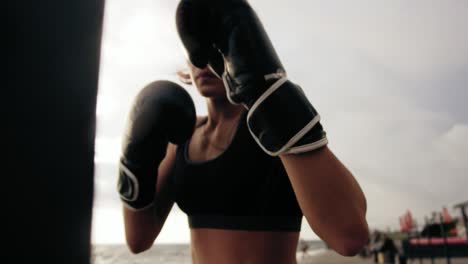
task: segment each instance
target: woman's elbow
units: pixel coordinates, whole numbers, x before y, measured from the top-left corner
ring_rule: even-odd
[[[358,254],[364,247],[368,243],[369,239],[369,233],[368,229],[367,224],[359,227],[355,227],[352,231],[346,232],[346,234],[340,242],[336,243],[334,250],[339,254],[345,256],[354,256]]]
[[[133,234],[127,234],[126,238],[127,246],[132,253],[134,254],[138,254],[143,252],[151,248],[156,238],[157,234],[151,234],[151,232],[147,232],[146,234],[141,233]]]
[[[361,252],[367,242],[367,240],[360,239],[356,239],[354,240],[350,240],[343,243],[338,247],[334,250],[340,255],[349,257],[354,256]]]
[[[152,242],[146,241],[137,240],[129,241],[127,239],[127,246],[132,253],[134,254],[138,254],[143,252],[151,248],[153,244]]]
[[[150,224],[143,224],[138,226],[139,223],[133,223],[125,226],[125,233],[126,243],[128,248],[133,254],[137,254],[145,251],[151,248],[160,232],[161,228],[157,226]]]

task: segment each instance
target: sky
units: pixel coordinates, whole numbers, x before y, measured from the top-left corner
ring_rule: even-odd
[[[410,209],[418,223],[424,223],[424,217],[446,206],[455,217],[458,213],[451,208],[454,204],[468,200],[468,92],[468,1],[456,0],[435,1],[425,0],[385,0],[329,1],[297,0],[287,1],[250,0],[251,4],[260,18],[291,80],[301,86],[320,115],[329,140],[329,147],[352,172],[366,195],[368,208],[367,219],[371,228],[396,229],[400,226],[397,218]],[[164,79],[180,83],[174,73],[185,67],[184,54],[175,29],[174,13],[178,0],[134,1],[114,0],[106,1],[98,98],[95,168],[95,195],[92,238],[94,243],[124,243],[123,221],[120,202],[116,191],[117,163],[121,150],[121,137],[132,100],[141,88],[152,81]],[[175,205],[156,243],[189,243],[189,231],[185,214]],[[194,99],[198,115],[206,115],[206,107],[203,99],[192,87],[183,85]],[[300,237],[307,239],[318,238],[304,220]]]

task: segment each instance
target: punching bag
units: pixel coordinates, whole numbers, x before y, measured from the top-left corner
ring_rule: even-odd
[[[45,0],[41,1],[7,1],[7,8],[4,12],[7,17],[6,38],[2,41],[6,46],[5,53],[7,58],[6,69],[7,82],[2,84],[2,135],[1,139],[3,156],[2,183],[4,207],[2,217],[7,223],[3,223],[3,240],[7,247],[3,258],[11,259],[10,263],[58,263],[63,264],[90,263],[90,241],[93,199],[93,188],[95,117],[104,0],[79,0],[61,1]]]

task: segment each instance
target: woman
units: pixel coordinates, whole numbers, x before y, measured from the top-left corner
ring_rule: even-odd
[[[291,264],[296,263],[296,253],[302,216],[304,216],[312,229],[332,249],[345,256],[356,255],[368,239],[368,230],[365,218],[366,210],[365,197],[353,176],[326,146],[298,154],[267,155],[252,137],[246,124],[247,112],[244,106],[232,104],[232,98],[228,98],[225,83],[208,67],[198,68],[189,63],[189,76],[183,76],[186,81],[192,83],[206,100],[209,114],[205,117],[199,117],[193,133],[189,140],[177,146],[170,144],[166,154],[159,167],[155,203],[144,210],[134,211],[124,207],[124,213],[127,243],[132,252],[137,253],[150,248],[161,230],[175,201],[189,217],[193,263],[209,264],[214,263],[278,263]]]
[[[206,99],[209,116],[198,118],[196,128],[188,144],[179,146],[169,145],[166,155],[159,168],[155,205],[142,211],[134,211],[124,208],[125,225],[128,247],[135,253],[141,252],[151,247],[162,228],[170,210],[178,198],[185,203],[181,208],[189,211],[195,209],[186,207],[190,206],[203,212],[204,207],[213,210],[221,210],[211,205],[219,201],[207,201],[203,204],[188,204],[187,200],[191,198],[196,200],[197,196],[214,194],[213,199],[223,199],[217,189],[230,190],[229,197],[235,201],[225,207],[235,208],[234,217],[237,210],[234,195],[242,197],[247,194],[255,194],[250,190],[241,189],[250,186],[256,188],[260,192],[262,187],[281,190],[274,193],[281,197],[255,197],[247,210],[268,210],[267,215],[276,216],[289,216],[290,220],[279,223],[265,223],[265,227],[258,223],[244,225],[235,221],[225,228],[215,218],[213,223],[198,223],[201,227],[192,227],[190,231],[193,263],[296,263],[296,253],[300,225],[293,220],[303,213],[315,233],[337,252],[346,256],[357,254],[368,237],[367,225],[365,220],[366,204],[364,196],[354,177],[327,147],[297,155],[285,155],[278,158],[273,158],[262,152],[253,140],[246,140],[245,109],[241,106],[231,104],[227,99],[224,83],[207,69],[199,69],[189,64],[191,82]],[[231,179],[225,180],[222,166],[230,164],[216,164],[219,173],[217,182],[201,182],[201,191],[192,190],[186,197],[179,188],[187,188],[182,174],[174,175],[186,164],[181,164],[180,159],[186,159],[194,168],[208,166],[230,150],[240,146],[231,146],[232,139],[240,134],[244,135],[242,147],[247,149],[258,148],[257,157],[250,156],[246,153],[237,157],[239,167],[246,159],[255,160],[265,160],[262,165],[266,168],[279,165],[275,162],[280,161],[288,173],[283,175],[275,175],[275,183],[271,183],[265,175],[259,175],[264,182],[252,180],[242,183]],[[280,205],[275,198],[286,199],[287,201]],[[253,217],[264,212],[249,212]],[[285,186],[274,186],[280,182]],[[293,200],[290,196],[291,192],[295,195]],[[240,175],[241,180],[247,180]],[[266,191],[265,195],[273,193]],[[276,215],[274,209],[279,210]]]

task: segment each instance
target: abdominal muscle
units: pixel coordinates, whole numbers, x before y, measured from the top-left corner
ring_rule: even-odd
[[[296,252],[299,236],[299,232],[276,232],[254,231],[247,231],[208,229],[201,228],[199,229],[191,229],[191,251],[193,264],[284,264],[296,264]]]

